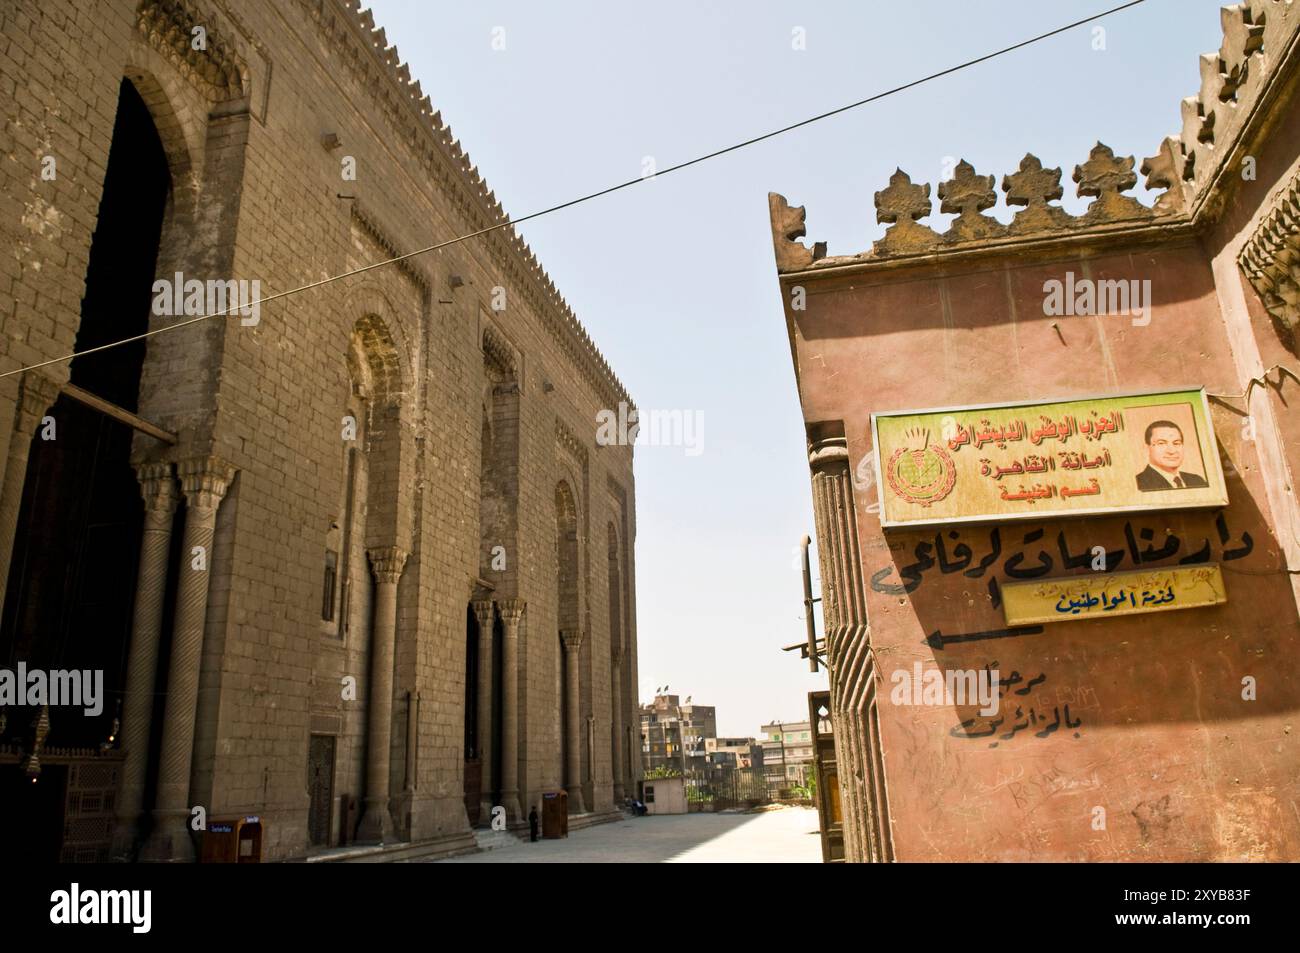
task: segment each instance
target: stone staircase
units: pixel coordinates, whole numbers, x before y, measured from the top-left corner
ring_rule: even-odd
[[[480,828],[473,831],[474,837],[479,851],[484,851],[506,849],[519,849],[528,838],[528,829],[525,825],[522,829],[518,828],[511,830],[493,830],[489,828]]]
[[[446,857],[475,852],[477,848],[474,837],[467,831],[415,843],[396,843],[387,845],[359,846],[336,848],[306,858],[306,863],[383,863],[402,862],[433,857]]]

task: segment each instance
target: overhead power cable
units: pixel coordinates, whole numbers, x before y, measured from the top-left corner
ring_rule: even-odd
[[[0,373],[2,378],[60,363],[128,344],[203,321],[278,300],[454,245],[505,228],[518,225],[628,188],[653,178],[657,178],[739,150],[871,103],[999,57],[1146,2],[1146,0],[1131,0],[1107,10],[1072,22],[1013,44],[859,100],[670,166],[649,176],[640,176],[518,218],[506,218],[499,223],[400,255],[221,310],[202,314],[136,335],[20,368]]]

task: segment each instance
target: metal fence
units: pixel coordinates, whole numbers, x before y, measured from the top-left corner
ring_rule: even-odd
[[[789,793],[786,789],[787,783],[777,779],[768,780],[762,768],[709,768],[691,768],[685,773],[688,809],[693,812],[713,812],[732,809],[747,809],[780,800]]]

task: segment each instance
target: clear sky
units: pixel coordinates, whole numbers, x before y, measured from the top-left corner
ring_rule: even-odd
[[[957,157],[1000,179],[1029,151],[1062,170],[1068,209],[1079,211],[1070,174],[1098,139],[1139,161],[1181,126],[1179,103],[1199,89],[1198,55],[1222,44],[1217,0],[1151,0],[1103,21],[1104,38],[1091,25],[778,138],[521,226],[523,234],[641,409],[689,411],[699,423],[700,453],[665,446],[636,448],[636,556],[640,697],[647,701],[658,686],[716,707],[721,734],[755,735],[766,720],[806,718],[806,693],[826,684],[784,646],[804,639],[796,543],[812,526],[809,472],[770,239],[766,194],[774,190],[808,209],[809,240],[827,240],[830,255],[864,251],[884,230],[874,219],[873,197],[896,167],[935,186]],[[1118,4],[1119,0],[954,0],[891,2],[434,3],[423,0],[373,0],[375,16],[509,213],[517,217],[642,174],[648,156],[658,169],[981,55]],[[802,28],[805,49],[795,49],[795,28]]]

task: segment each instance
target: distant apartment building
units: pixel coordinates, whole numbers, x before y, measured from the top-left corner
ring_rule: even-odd
[[[699,770],[708,764],[711,751],[706,744],[716,741],[716,708],[712,706],[692,705],[688,695],[686,704],[681,703],[680,696],[660,693],[656,695],[653,702],[641,706],[641,726],[643,765],[646,772],[662,767],[683,771]]]
[[[753,737],[721,737],[705,739],[706,756],[712,764],[723,766],[728,765],[740,769],[761,768],[764,763],[764,746]]]
[[[762,726],[761,731],[765,738],[761,743],[766,775],[771,783],[805,783],[813,769],[814,754],[811,723],[806,720],[785,722],[776,721]]]

